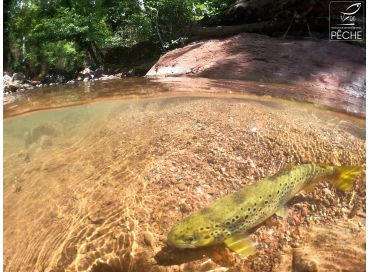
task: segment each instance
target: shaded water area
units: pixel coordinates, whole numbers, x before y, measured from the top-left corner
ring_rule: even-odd
[[[260,83],[198,79],[179,79],[155,80],[140,79],[92,83],[76,86],[41,90],[8,99],[5,107],[4,136],[4,271],[271,271],[331,271],[365,271],[365,178],[363,173],[355,182],[354,191],[343,193],[323,182],[313,192],[300,194],[289,202],[289,218],[281,218],[274,216],[253,231],[251,237],[257,244],[257,255],[244,258],[231,252],[222,245],[194,250],[176,250],[166,246],[166,235],[173,225],[187,215],[219,198],[273,174],[286,165],[306,163],[325,163],[331,165],[363,165],[365,161],[365,120],[352,115],[361,111],[361,107],[349,115],[332,111],[320,106],[270,97],[272,88],[284,90],[284,85],[264,85]],[[331,106],[344,104],[352,99],[330,97]],[[295,86],[285,86],[287,90]]]

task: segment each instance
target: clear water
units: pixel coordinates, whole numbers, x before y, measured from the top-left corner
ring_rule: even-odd
[[[166,235],[170,228],[183,217],[217,199],[274,173],[285,165],[311,162],[335,165],[362,165],[365,161],[365,120],[352,115],[362,109],[350,110],[351,115],[335,112],[311,104],[289,101],[268,96],[272,91],[285,87],[251,83],[180,79],[149,80],[137,79],[125,81],[115,81],[49,89],[6,99],[4,127],[4,271],[206,271],[214,269],[218,271],[246,271],[291,271],[298,261],[306,265],[315,265],[324,271],[364,271],[365,211],[364,175],[357,181],[354,192],[343,193],[321,184],[314,193],[300,195],[289,206],[291,216],[287,220],[274,218],[254,231],[252,238],[258,242],[258,255],[244,259],[233,255],[222,247],[185,251],[177,251],[166,246]],[[265,94],[261,97],[248,93],[250,88],[252,93]],[[303,94],[298,100],[311,100]],[[337,100],[329,108],[341,103]]]

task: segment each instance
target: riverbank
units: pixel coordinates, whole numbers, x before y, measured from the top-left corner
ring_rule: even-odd
[[[143,63],[123,72],[110,74],[99,68],[94,70],[87,68],[77,74],[76,78],[65,82],[69,86],[75,86],[81,83],[103,81],[131,77],[142,76],[161,81],[166,81],[166,77],[189,77],[187,85],[191,90],[191,81],[195,78],[202,78],[228,81],[233,80],[239,81],[240,91],[263,95],[269,95],[286,99],[290,99],[308,102],[329,107],[335,110],[363,117],[365,116],[365,48],[345,43],[332,43],[325,40],[289,40],[274,38],[262,35],[245,33],[226,38],[198,41],[171,51],[161,57],[156,63],[152,61]],[[11,96],[11,90],[21,91],[34,88],[47,87],[63,84],[63,78],[55,76],[42,82],[38,81],[28,81],[20,74],[16,74],[12,77],[4,76],[4,84],[7,89],[4,94]],[[254,88],[243,88],[251,82],[258,87]],[[268,91],[263,90],[265,85]]]
[[[312,91],[321,93],[320,97],[324,99],[328,96],[347,96],[365,98],[365,48],[346,43],[336,43],[325,40],[289,40],[269,37],[264,35],[244,33],[224,39],[214,39],[192,43],[184,47],[176,49],[162,56],[146,75],[149,76],[159,76],[192,75],[201,77],[223,79],[228,80],[232,79],[252,81],[263,83],[286,83],[300,86],[304,89],[312,89]]]
[[[60,74],[54,74],[36,77],[32,79],[27,78],[23,73],[16,73],[12,74],[4,71],[3,80],[3,95],[9,95],[15,92],[21,92],[35,89],[44,88],[61,85],[63,84],[70,85],[78,84],[80,82],[88,82],[101,81],[131,77],[142,77],[147,73],[154,63],[152,60],[135,66],[118,68],[113,71],[109,69],[105,70],[100,68],[94,69],[86,68],[78,72],[66,75]]]

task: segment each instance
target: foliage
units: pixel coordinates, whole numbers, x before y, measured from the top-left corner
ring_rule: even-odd
[[[47,59],[49,64],[59,70],[64,70],[68,72],[71,72],[82,63],[84,57],[84,53],[78,50],[76,44],[72,42],[64,41],[58,41],[56,42],[50,42],[46,44],[42,48]]]
[[[4,13],[4,35],[7,39],[4,48],[8,50],[11,57],[9,61],[13,69],[25,72],[30,75],[39,73],[44,66],[72,71],[82,66],[94,63],[103,64],[104,58],[102,49],[112,47],[130,47],[138,43],[148,41],[154,42],[162,52],[179,45],[185,36],[187,27],[205,16],[210,16],[218,13],[227,7],[228,1],[217,0],[213,1],[204,0],[54,0],[12,0],[4,2],[7,9]]]
[[[211,0],[207,0],[203,1],[194,1],[193,6],[193,10],[194,14],[193,16],[195,20],[200,20],[204,18],[204,17],[217,16],[225,10],[231,5],[233,1],[227,0],[217,0],[209,1]]]

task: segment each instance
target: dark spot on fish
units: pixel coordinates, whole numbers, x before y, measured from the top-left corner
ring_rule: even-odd
[[[254,213],[256,210],[256,208],[253,208]]]
[[[205,228],[209,230],[211,228],[208,226]]]
[[[208,235],[207,235],[203,238],[208,239],[211,237]]]
[[[226,225],[230,225],[231,223],[230,222],[226,222]]]
[[[254,206],[258,205],[256,204],[258,203],[254,203]]]
[[[263,203],[267,204],[269,202],[267,200]]]
[[[218,228],[221,226],[218,224],[216,224],[215,227]]]
[[[230,221],[235,222],[235,219],[234,218]]]
[[[248,215],[246,215],[245,218],[246,219],[250,216]]]
[[[239,216],[238,215],[234,218],[239,219]]]
[[[248,212],[249,211],[252,209],[248,208]]]
[[[202,227],[201,226],[200,231],[203,231],[205,229]]]
[[[270,193],[269,195],[270,199],[272,196]]]

